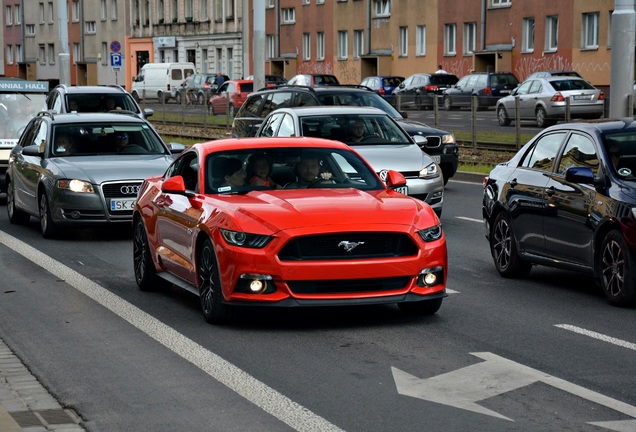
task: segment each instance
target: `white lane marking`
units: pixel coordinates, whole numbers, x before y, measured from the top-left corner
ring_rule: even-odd
[[[458,219],[470,221],[474,222],[483,223],[483,219],[478,219],[466,217],[460,216],[456,216],[456,219]]]
[[[596,339],[616,345],[625,348],[636,351],[636,344],[619,339],[596,332],[584,329],[576,326],[565,324],[556,324],[555,327],[560,328]]]
[[[341,431],[341,429],[263,383],[237,367],[148,314],[87,278],[16,238],[0,230],[0,242],[22,256],[43,268],[128,322],[175,353],[196,366],[218,381],[297,431]]]
[[[398,393],[400,394],[510,421],[514,420],[478,404],[479,402],[507,392],[539,382],[546,384],[592,402],[609,408],[631,417],[627,420],[608,422],[598,422],[593,424],[612,430],[633,430],[636,425],[636,407],[523,365],[489,352],[470,353],[483,360],[482,362],[429,378],[421,379],[394,367],[391,368]]]

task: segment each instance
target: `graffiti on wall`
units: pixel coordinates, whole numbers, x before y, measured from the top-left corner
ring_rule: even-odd
[[[472,57],[470,58],[464,58],[457,60],[450,60],[452,61],[444,60],[441,64],[443,69],[449,73],[461,77],[471,72],[473,63]]]
[[[298,64],[297,70],[297,74],[305,74],[309,73],[314,74],[333,74],[332,64],[320,61],[303,61]]]
[[[360,62],[340,61],[342,62],[337,62],[337,68],[338,72],[337,75],[341,83],[358,83],[361,81],[360,70]]]
[[[589,62],[585,62],[573,64],[569,59],[558,55],[551,55],[540,58],[530,57],[524,57],[517,62],[514,71],[518,78],[524,79],[531,74],[538,71],[555,70],[576,70],[585,76],[587,72],[593,72],[610,71],[610,66],[608,63],[600,64]]]

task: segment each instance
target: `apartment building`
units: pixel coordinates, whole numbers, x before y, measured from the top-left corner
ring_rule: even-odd
[[[342,82],[356,83],[366,76],[378,74],[406,76],[416,72],[433,72],[439,63],[449,72],[462,76],[473,70],[513,71],[521,81],[534,71],[550,69],[574,69],[598,87],[608,86],[610,81],[612,0],[397,0],[264,0],[264,11],[254,11],[254,0],[28,0],[2,0],[3,75],[55,81],[59,76],[58,57],[61,47],[58,17],[58,3],[66,1],[67,13],[68,50],[71,57],[71,83],[76,84],[126,84],[128,89],[132,78],[146,62],[193,61],[201,72],[222,71],[234,79],[253,73],[253,24],[256,13],[265,15],[265,39],[261,48],[266,54],[265,72],[290,77],[298,73],[334,73]],[[121,53],[121,69],[111,66],[112,52]]]

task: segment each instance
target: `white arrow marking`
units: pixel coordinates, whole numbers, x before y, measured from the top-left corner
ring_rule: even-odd
[[[636,407],[630,405],[560,379],[488,352],[471,354],[486,361],[427,379],[421,379],[393,367],[392,370],[398,393],[404,395],[446,405],[511,421],[513,420],[479,405],[478,402],[537,382],[542,382],[582,398],[630,416],[636,418]],[[618,431],[633,431],[636,424],[636,419],[628,421],[595,423],[595,425]]]

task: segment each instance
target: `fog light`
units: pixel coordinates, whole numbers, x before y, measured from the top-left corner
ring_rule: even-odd
[[[438,267],[423,269],[420,273],[417,282],[418,286],[428,287],[438,285],[443,283],[443,267],[437,266]]]
[[[253,280],[249,285],[250,291],[254,293],[260,293],[266,290],[267,285],[264,281],[258,280]]]
[[[424,276],[424,280],[425,284],[430,285],[436,284],[435,283],[438,277],[433,273],[429,273]]]
[[[71,214],[71,218],[75,219],[79,219],[81,215],[79,211],[72,211]]]

